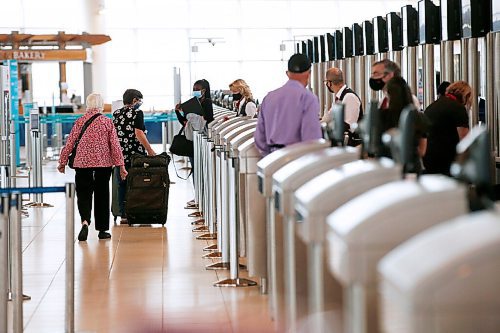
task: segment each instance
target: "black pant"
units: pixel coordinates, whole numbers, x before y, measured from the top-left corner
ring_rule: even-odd
[[[106,231],[109,229],[110,207],[109,182],[112,171],[112,167],[103,167],[99,168],[75,168],[76,173],[75,178],[77,199],[77,203],[82,222],[87,221],[90,225],[91,221],[92,201],[92,196],[94,196],[94,208],[95,228],[99,231]]]

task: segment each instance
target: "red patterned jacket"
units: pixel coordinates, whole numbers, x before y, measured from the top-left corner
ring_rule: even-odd
[[[88,126],[78,145],[74,163],[74,168],[83,168],[104,167],[119,166],[124,165],[124,161],[121,149],[115,128],[111,119],[104,116],[99,116]],[[76,121],[67,140],[66,145],[62,148],[59,160],[59,164],[66,165],[68,162],[68,157],[71,152],[85,122],[99,111],[99,109],[87,109],[86,113]]]

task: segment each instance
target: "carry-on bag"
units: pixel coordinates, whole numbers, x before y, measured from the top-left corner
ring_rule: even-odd
[[[129,225],[136,224],[165,224],[167,219],[168,203],[170,181],[168,171],[168,165],[170,162],[170,157],[165,153],[154,156],[145,156],[138,154],[133,155],[131,161],[131,167],[128,172],[127,181],[127,189],[125,207],[128,223]]]

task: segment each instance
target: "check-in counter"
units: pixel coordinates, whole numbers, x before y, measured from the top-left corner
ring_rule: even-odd
[[[322,139],[298,143],[291,145],[267,155],[258,162],[258,169],[257,171],[259,191],[265,198],[266,202],[267,222],[265,217],[262,221],[255,221],[260,224],[257,228],[261,231],[260,240],[265,243],[258,244],[266,249],[266,255],[257,259],[269,268],[267,270],[268,278],[272,281],[273,272],[270,269],[276,265],[270,263],[275,261],[272,256],[275,251],[271,248],[275,246],[274,241],[276,237],[275,230],[274,197],[272,190],[272,177],[275,172],[285,165],[301,156],[314,151],[330,147],[330,143]],[[275,286],[270,285],[269,289],[270,297],[269,296],[271,314],[272,318],[276,319],[276,308],[277,296],[274,292]],[[281,219],[281,216],[276,217]]]
[[[240,117],[235,117],[221,123],[221,124],[214,128],[212,135],[215,153],[215,190],[216,194],[215,198],[216,204],[216,210],[218,241],[218,247],[221,254],[221,262],[207,266],[207,269],[229,269],[229,234],[226,228],[227,214],[226,209],[222,209],[228,206],[223,203],[223,198],[227,197],[226,191],[227,185],[227,178],[221,175],[226,175],[226,165],[221,137],[226,133],[246,120]]]
[[[396,248],[383,258],[377,267],[380,277],[381,312],[382,332],[433,333],[443,332],[464,333],[474,332],[489,333],[498,332],[500,325],[500,290],[498,284],[500,273],[500,214],[495,211],[483,211],[459,217],[424,231]],[[441,208],[436,207],[436,213]]]
[[[317,332],[323,332],[325,328],[330,326],[326,322],[330,315],[322,315],[330,311],[340,311],[342,302],[342,289],[339,283],[327,272],[325,264],[326,219],[328,215],[344,204],[370,189],[396,180],[401,178],[401,167],[385,157],[378,160],[361,160],[348,163],[338,168],[326,172],[314,178],[299,188],[295,194],[295,206],[297,222],[296,231],[300,239],[307,245],[307,259],[305,263],[299,263],[301,268],[307,270],[307,279],[308,309],[307,316],[315,319],[310,321],[310,330]],[[305,283],[296,279],[297,286]]]
[[[377,284],[378,280],[376,268],[378,263],[388,252],[415,235],[439,223],[467,213],[468,203],[465,186],[448,177],[440,175],[425,175],[417,179],[400,180],[377,187],[348,202],[328,216],[328,260],[330,271],[341,284],[344,289],[344,314],[346,331],[354,333],[379,332]]]
[[[265,244],[265,234],[265,229],[262,222],[265,218],[265,202],[264,197],[259,194],[257,178],[257,163],[261,158],[260,153],[256,147],[253,136],[241,143],[238,148],[238,153],[240,172],[243,176],[244,181],[247,186],[245,188],[245,206],[249,208],[244,211],[247,227],[247,267],[249,276],[261,278],[261,291],[266,288],[267,267],[265,261],[260,259],[266,256],[266,248],[261,244]]]
[[[240,214],[244,207],[240,204],[243,196],[244,199],[244,182],[241,182],[238,152],[238,147],[248,139],[252,138],[255,131],[256,121],[248,118],[247,121],[240,126],[230,131],[223,137],[223,141],[225,148],[225,154],[227,162],[227,171],[228,187],[227,191],[228,195],[229,214],[228,222],[229,226],[230,260],[230,278],[215,283],[215,286],[222,286],[243,287],[256,285],[256,282],[248,279],[239,277],[239,270],[240,266],[239,261],[240,256],[245,252],[241,250],[241,245],[245,237],[244,233],[245,229],[241,227],[244,221],[240,219]]]
[[[226,177],[228,180],[227,184],[228,186],[227,190],[228,196],[227,201],[229,205],[229,212],[228,219],[229,223],[234,223],[235,221],[239,221],[239,210],[237,206],[239,204],[238,199],[239,193],[239,161],[237,161],[237,155],[235,156],[233,145],[237,143],[232,141],[243,133],[250,134],[246,131],[251,130],[252,136],[255,131],[257,123],[257,119],[247,119],[247,121],[226,134],[223,139],[223,143],[226,159],[226,168],[227,172]],[[239,243],[244,248],[246,244],[245,240],[240,239]],[[242,256],[245,252],[243,249]],[[244,233],[241,234],[243,237]]]
[[[298,158],[276,171],[273,176],[273,188],[275,209],[282,218],[283,224],[278,223],[282,219],[276,219],[276,236],[274,240],[276,252],[273,256],[277,259],[273,269],[276,273],[271,284],[276,286],[277,301],[276,318],[278,331],[295,332],[296,328],[297,313],[305,313],[305,308],[297,311],[297,307],[304,307],[306,302],[305,297],[298,296],[290,290],[296,290],[299,295],[305,295],[306,286],[296,287],[295,282],[295,275],[307,273],[302,268],[295,266],[295,261],[302,262],[306,252],[302,242],[296,241],[295,226],[294,194],[297,189],[305,183],[319,174],[357,159],[361,153],[356,149],[351,147],[343,148],[335,147],[315,151]],[[305,277],[300,280],[305,281]]]

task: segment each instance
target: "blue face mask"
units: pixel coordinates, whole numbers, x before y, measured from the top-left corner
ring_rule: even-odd
[[[136,102],[133,106],[132,109],[135,110],[139,109],[140,107],[143,103],[142,101],[140,101]]]
[[[197,90],[199,91],[194,90],[192,93],[193,98],[194,97],[201,98],[202,96],[202,95],[201,91]]]

